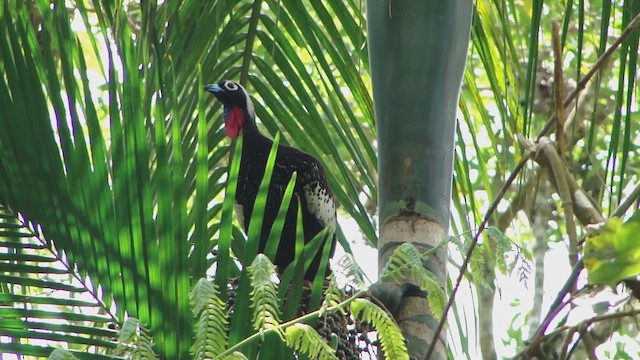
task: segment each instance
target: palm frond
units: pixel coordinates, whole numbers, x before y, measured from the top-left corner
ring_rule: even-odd
[[[114,339],[118,334],[114,329],[118,320],[101,301],[88,282],[88,278],[83,278],[69,265],[64,255],[43,238],[43,234],[37,229],[0,204],[0,268],[2,269],[0,295],[0,301],[4,306],[0,307],[0,334],[14,338],[12,342],[0,342],[0,353],[39,356],[46,355],[61,343],[77,344],[78,349],[91,349],[90,353],[71,352],[78,358],[90,358],[92,352],[110,352],[117,348],[118,344]]]

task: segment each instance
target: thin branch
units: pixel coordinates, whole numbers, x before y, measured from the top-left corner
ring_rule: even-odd
[[[562,346],[562,350],[560,355],[558,359],[564,359],[566,358],[568,349],[571,342],[571,340],[576,331],[575,327],[572,327],[567,333],[565,337],[565,339]]]
[[[565,169],[562,159],[564,151],[564,139],[565,107],[562,101],[564,97],[564,83],[562,66],[562,52],[558,24],[555,20],[552,23],[552,31],[554,58],[555,109],[556,121],[556,151],[554,151],[547,146],[543,146],[543,150],[547,157],[552,168],[559,194],[561,198],[563,210],[565,217],[566,229],[569,240],[569,259],[571,266],[575,265],[578,255],[577,237],[574,219],[573,200],[570,192]],[[541,142],[544,138],[539,139]]]
[[[554,62],[555,107],[556,123],[556,145],[558,153],[562,156],[564,149],[564,134],[563,134],[565,118],[565,107],[562,101],[564,97],[564,86],[562,58],[562,52],[558,24],[555,20],[552,23],[552,35]]]
[[[538,347],[540,343],[544,340],[545,336],[544,334],[546,330],[555,316],[559,314],[561,310],[571,302],[571,298],[566,301],[563,301],[564,296],[556,298],[557,304],[554,302],[555,307],[551,308],[539,326],[536,332],[539,336],[532,337],[527,348],[534,348]],[[576,280],[566,283],[561,291],[562,293],[567,294],[572,290]],[[575,274],[579,274],[579,269]],[[573,271],[570,277],[573,277]],[[579,264],[582,262],[580,259]],[[579,267],[580,270],[583,267]]]
[[[584,326],[581,334],[582,342],[584,345],[586,352],[586,354],[589,360],[597,360],[596,356],[595,355],[595,349],[596,345],[594,343],[593,338],[591,334],[588,330],[588,326]]]

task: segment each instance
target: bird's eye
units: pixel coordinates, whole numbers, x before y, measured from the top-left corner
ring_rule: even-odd
[[[227,90],[231,91],[235,91],[238,89],[238,85],[235,82],[231,81],[225,81],[224,85]]]

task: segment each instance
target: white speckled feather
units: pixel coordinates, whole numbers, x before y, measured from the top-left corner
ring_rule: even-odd
[[[317,182],[315,183],[304,185],[304,192],[309,212],[314,215],[325,226],[331,226],[335,231],[336,227],[336,216],[335,203],[332,197],[326,188],[322,188]]]

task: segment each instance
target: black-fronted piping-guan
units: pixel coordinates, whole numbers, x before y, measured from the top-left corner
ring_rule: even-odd
[[[258,251],[264,252],[270,230],[276,218],[287,185],[294,171],[298,173],[292,201],[287,214],[275,259],[271,259],[281,273],[295,259],[296,224],[298,200],[302,211],[305,244],[326,227],[332,227],[335,233],[331,239],[331,257],[335,249],[336,209],[335,202],[323,169],[319,161],[311,155],[289,146],[279,144],[265,208]],[[204,88],[214,95],[223,105],[223,115],[225,122],[225,134],[235,140],[242,131],[243,137],[242,155],[240,165],[235,199],[236,215],[242,227],[247,232],[258,190],[265,171],[268,155],[274,141],[260,133],[256,124],[256,116],[253,104],[245,88],[236,82],[227,80],[208,85]],[[313,280],[318,271],[322,254],[320,249],[305,274],[305,280]],[[324,272],[328,274],[328,267]]]

